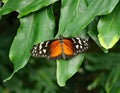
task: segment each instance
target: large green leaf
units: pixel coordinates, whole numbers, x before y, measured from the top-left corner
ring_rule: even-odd
[[[49,5],[54,3],[55,2],[59,0],[34,0],[34,2],[33,2],[27,6],[25,7],[21,10],[19,15],[17,16],[20,17],[24,16],[30,13],[38,10]]]
[[[32,12],[34,12],[44,7],[49,6],[49,5],[54,3],[55,2],[59,0],[8,0],[1,9],[0,12],[0,16],[3,15],[7,14],[13,11],[16,11],[20,13],[18,16],[19,17],[25,16],[26,15]]]
[[[45,9],[40,11],[40,14],[39,12],[35,15],[35,19],[34,22],[35,20],[34,24],[35,28],[34,26],[35,36],[35,38],[34,36],[35,40],[34,44],[39,43],[43,41],[53,39],[54,38],[55,28],[55,22],[54,15],[52,9],[52,7],[49,7]]]
[[[33,2],[35,0],[7,0],[7,1],[2,7],[0,10],[0,16],[3,15],[7,14],[13,11],[21,12],[19,11],[26,6],[27,6]],[[21,6],[22,6],[22,7],[21,8]]]
[[[75,0],[68,0],[70,1],[66,0],[62,0],[61,14],[60,15],[59,30],[57,36],[57,37],[61,34],[63,34],[68,24],[70,24],[78,15],[82,13],[86,10],[87,6],[84,0],[79,0],[73,1]],[[68,34],[63,36],[73,36],[71,33],[70,35]],[[73,29],[72,33],[74,31]]]
[[[98,24],[98,29],[99,33],[98,37],[100,42],[103,47],[107,49],[112,48],[119,39],[120,35],[119,36],[120,24],[120,4],[118,4],[114,11],[111,13],[105,16],[101,17],[101,18]]]
[[[41,11],[35,13],[27,17],[23,18],[20,19],[20,26],[18,30],[17,35],[15,37],[11,47],[9,56],[14,65],[14,71],[12,75],[7,79],[6,80],[10,79],[14,74],[16,72],[20,69],[24,67],[27,63],[29,59],[30,55],[30,51],[32,47],[33,43],[37,43],[48,38],[49,39],[53,37],[54,29],[54,20],[52,16],[52,12],[50,7],[47,9],[45,9]],[[43,19],[44,16],[44,21]]]
[[[71,22],[74,18],[78,16],[78,14],[83,13],[85,10],[87,6],[86,5],[85,1],[83,0],[76,0],[76,2],[73,0],[68,0],[70,1],[64,0],[62,0],[61,13],[60,18],[59,29],[58,33],[56,37],[57,37],[61,34],[63,34],[64,30],[65,29],[67,24],[71,23]],[[69,60],[58,60],[57,63],[57,79],[58,83],[60,86],[64,86],[67,80],[75,74],[78,70],[80,66],[80,64],[82,64],[84,56],[85,55],[81,54]],[[65,36],[68,36],[66,37],[70,36],[69,34]],[[82,32],[85,33],[86,33],[86,31]],[[71,35],[72,36],[72,33]]]
[[[71,23],[67,24],[66,28],[63,29],[64,35],[69,35],[69,36],[73,35],[77,35],[81,29],[85,28],[95,17],[95,16],[100,15],[106,14],[111,12],[119,1],[120,0],[93,0],[87,8],[85,12],[81,14],[80,14],[76,17],[72,21]],[[67,18],[66,19],[67,21]]]
[[[10,49],[10,53],[9,56],[11,61],[13,62],[14,66],[14,71],[12,75],[8,78],[6,80],[10,79],[13,75],[14,73],[18,71],[18,70],[22,68],[26,65],[28,60],[29,60],[30,54],[30,49],[33,43],[33,39],[31,39],[29,38],[34,36],[34,32],[31,30],[33,30],[32,23],[34,18],[33,16],[35,15],[31,15],[31,16],[24,18],[20,19],[20,26],[18,30],[17,34],[14,39],[14,40]]]
[[[67,80],[77,72],[79,68],[83,61],[84,57],[84,56],[85,55],[81,54],[75,57],[70,60],[66,61],[62,60],[57,60],[57,79],[58,83],[60,86],[64,86]]]

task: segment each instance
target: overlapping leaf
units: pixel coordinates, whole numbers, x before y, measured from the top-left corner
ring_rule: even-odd
[[[78,16],[78,14],[84,12],[84,11],[86,8],[87,7],[85,1],[83,0],[76,0],[76,2],[73,1],[75,0],[70,0],[68,1],[64,0],[62,1],[61,16],[59,26],[59,30],[57,36],[57,37],[61,34],[63,34],[65,27],[66,29],[66,25],[68,25],[74,18]],[[80,55],[75,57],[71,59],[66,61],[60,60],[57,61],[57,79],[58,83],[60,86],[64,86],[67,80],[75,74],[78,70],[83,61],[84,56],[85,55],[81,54]],[[66,36],[70,36],[70,35],[66,35]],[[85,31],[84,33],[86,33]],[[71,35],[72,36],[72,33]]]
[[[42,11],[40,11],[24,18],[21,18],[20,21],[20,26],[18,30],[17,35],[15,37],[10,50],[10,55],[9,53],[10,58],[14,65],[14,71],[12,75],[7,79],[10,79],[14,73],[18,71],[20,69],[24,67],[27,63],[29,59],[30,55],[30,51],[34,42],[37,43],[43,40],[52,38],[53,37],[54,25],[54,19],[50,17],[54,16],[52,15],[52,11],[50,7],[49,8]],[[44,20],[43,22],[43,18],[44,16]],[[37,41],[34,41],[35,40]]]
[[[19,17],[20,17],[26,16],[27,17],[25,17],[20,19],[20,26],[18,30],[18,32],[14,40],[10,50],[10,58],[14,65],[15,70],[11,76],[20,69],[24,67],[27,63],[28,60],[30,56],[30,50],[33,44],[33,43],[37,43],[53,38],[54,32],[54,26],[55,26],[53,14],[51,9],[46,9],[46,6],[48,6],[58,0],[8,0],[1,9],[0,11],[0,15],[4,15],[9,13],[13,11],[15,11],[19,12]],[[98,15],[102,15],[110,13],[114,8],[119,1],[120,0],[91,0],[91,2],[88,1],[86,5],[85,0],[75,0],[77,1],[71,0],[62,0],[61,11],[59,26],[59,30],[57,36],[55,37],[57,37],[61,34],[64,36],[76,36],[84,28]],[[57,77],[58,83],[60,86],[64,86],[66,82],[72,75],[76,73],[83,61],[84,56],[85,55],[81,54],[68,61],[58,60],[57,63]],[[98,40],[95,40],[96,38],[93,34],[89,33],[89,35],[93,38],[94,38],[95,42],[99,45]],[[108,42],[109,38],[108,37],[107,42],[111,45],[113,46],[115,42],[113,43]],[[119,25],[114,24],[112,28],[116,28],[115,27]],[[28,16],[25,15],[27,15],[33,12],[34,12],[32,15]],[[108,18],[114,17],[112,15],[107,17]],[[115,40],[117,43],[118,38]],[[106,21],[106,23],[110,21]],[[36,12],[34,11],[38,11],[39,12]],[[87,31],[83,32],[86,33]],[[38,10],[42,9],[39,11]]]
[[[119,32],[120,28],[119,23],[120,25],[120,4],[118,4],[114,11],[111,13],[105,16],[101,17],[101,18],[98,24],[98,29],[99,33],[98,37],[100,42],[103,47],[107,49],[112,48],[119,39],[120,37]]]
[[[84,55],[82,54],[80,55],[79,55],[75,57],[70,60],[66,61],[62,60],[58,60],[57,63],[57,77],[58,83],[60,86],[64,86],[67,80],[77,72],[79,68],[83,61],[84,57]]]
[[[97,35],[98,35],[97,27],[97,23],[96,25],[97,21],[95,20],[89,24],[88,27],[88,33],[89,35],[96,43],[105,53],[108,53],[108,50],[102,47],[99,42]]]
[[[72,0],[66,1],[67,0],[62,0],[61,15],[60,15],[59,30],[57,36],[57,37],[61,34],[63,34],[68,24],[70,24],[77,16],[78,18],[78,15],[82,13],[86,10],[87,6],[84,0],[75,0],[77,1]],[[66,34],[66,35],[63,36],[73,36],[72,32],[71,34],[67,34],[69,33],[69,30]],[[74,31],[75,30],[71,31],[74,32]]]
[[[42,8],[50,5],[59,0],[8,0],[3,6],[0,11],[0,16],[3,15],[7,14],[13,11],[15,11],[19,12],[19,16],[17,17],[21,17],[29,14],[32,12],[34,12]]]
[[[89,5],[88,3],[88,8],[84,0],[77,0],[75,3],[73,0],[65,1],[67,0],[62,0],[62,3],[61,12],[59,26],[59,31],[57,35],[57,37],[61,34],[63,34],[63,36],[77,36],[81,30],[87,26],[95,17],[96,16],[98,15],[110,13],[114,8],[119,1],[120,0],[110,0],[112,1],[106,0],[93,0]],[[65,85],[66,80],[71,77],[69,74],[70,72],[74,73],[78,70],[73,70],[76,69],[76,66],[72,67],[72,71],[71,69],[70,71],[66,68],[70,68],[69,67],[70,62],[68,60],[67,63],[63,65],[65,66],[62,65],[63,62],[62,61],[58,62],[57,63],[57,78],[58,82],[61,86]],[[64,72],[68,75],[63,74],[63,72],[59,71],[59,67],[60,68],[66,69],[69,71],[66,71]],[[77,64],[79,60],[77,60],[76,63],[76,65],[80,65],[78,64]],[[83,6],[81,8],[81,2]]]
[[[21,12],[19,11],[26,6],[27,6],[33,2],[35,0],[7,0],[7,1],[2,7],[0,10],[0,16],[3,15],[7,14],[13,11]],[[21,8],[21,6],[22,6],[22,7]]]
[[[76,17],[75,17],[73,21],[66,26],[67,27],[63,29],[64,31],[64,35],[72,35],[70,34],[75,35],[77,35],[81,29],[85,28],[95,17],[95,16],[100,15],[106,14],[111,12],[119,1],[120,0],[110,0],[112,1],[108,0],[96,0],[98,1],[94,0],[93,0],[88,7],[84,13],[80,14]]]

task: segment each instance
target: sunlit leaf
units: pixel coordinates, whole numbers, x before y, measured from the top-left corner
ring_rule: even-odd
[[[120,25],[119,27],[120,21],[119,22],[120,18],[120,4],[118,4],[118,5],[113,12],[105,16],[101,17],[101,18],[98,24],[98,29],[99,33],[98,37],[100,42],[103,47],[107,49],[112,48],[119,39],[120,35],[119,34]]]
[[[95,23],[97,23],[95,19],[94,21],[89,24],[88,27],[88,33],[89,35],[100,48],[106,53],[108,53],[108,50],[102,47],[99,42],[97,35],[98,35],[97,26],[97,24]],[[92,45],[91,44],[91,46],[92,46]]]
[[[77,35],[81,29],[85,28],[95,17],[95,16],[109,13],[111,12],[119,1],[120,0],[93,0],[87,8],[85,12],[84,10],[84,13],[79,14],[78,16],[73,19],[75,20],[72,20],[72,22],[68,24],[67,25],[63,30],[64,30],[63,33],[64,31],[64,35],[69,35],[69,36],[73,35]]]

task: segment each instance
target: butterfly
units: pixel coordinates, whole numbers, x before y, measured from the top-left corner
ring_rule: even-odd
[[[55,39],[42,42],[38,44],[34,45],[33,46],[31,50],[31,55],[34,57],[39,57],[51,59],[56,59],[54,60],[59,59],[61,58],[65,60],[70,58],[76,55],[77,55],[82,52],[88,49],[89,45],[89,42],[86,40],[81,38],[75,37],[68,38],[66,37],[61,36],[57,39]]]

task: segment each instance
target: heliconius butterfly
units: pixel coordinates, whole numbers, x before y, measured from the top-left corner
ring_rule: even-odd
[[[57,59],[61,58],[65,60],[66,59],[68,59],[76,55],[77,55],[82,52],[88,49],[89,45],[88,41],[84,39],[76,37],[68,38],[60,36],[58,39],[50,40],[42,42],[33,46],[33,48],[31,50],[31,55],[34,57],[39,57],[51,59]]]

